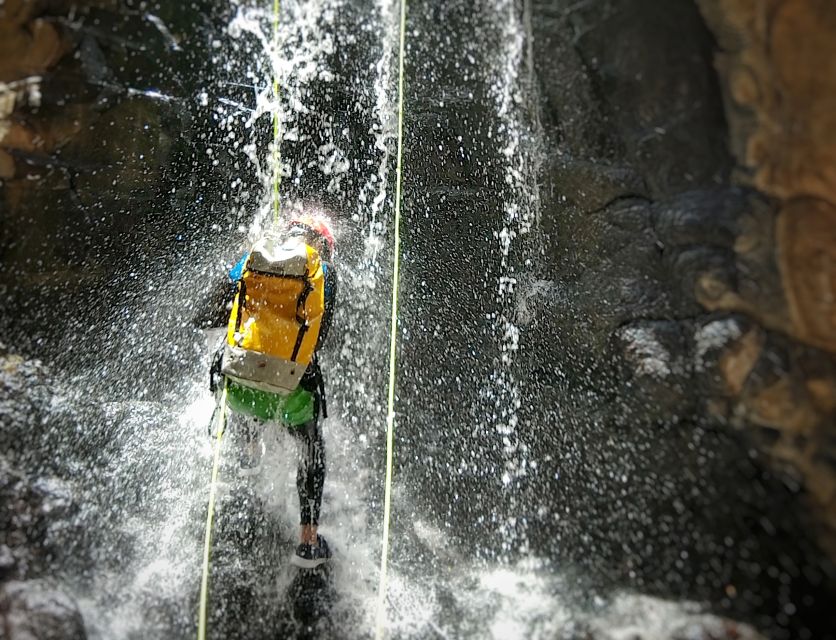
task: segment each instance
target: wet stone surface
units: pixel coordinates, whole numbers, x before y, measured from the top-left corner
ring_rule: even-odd
[[[82,616],[75,601],[63,592],[55,589],[40,581],[7,582],[0,589],[0,638],[6,640],[86,640],[87,636]]]

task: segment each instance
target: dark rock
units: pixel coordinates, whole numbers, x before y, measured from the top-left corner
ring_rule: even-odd
[[[17,570],[17,561],[11,550],[6,544],[0,545],[0,583],[8,580],[14,576]]]
[[[599,160],[636,173],[656,199],[721,179],[731,169],[723,132],[723,113],[717,80],[710,63],[711,43],[695,5],[689,0],[675,0],[661,5],[651,0],[569,2],[535,2],[535,63],[541,83],[544,125],[555,138],[554,156]]]
[[[71,492],[67,484],[54,478],[39,478],[32,485],[32,489],[39,499],[39,514],[46,518],[52,518],[59,519],[66,516],[71,509],[73,504]]]
[[[48,372],[40,361],[26,359],[19,355],[7,352],[0,357],[0,419],[4,425],[0,433],[0,450],[14,462],[30,453],[38,439],[39,431],[36,426],[41,419],[44,410],[49,404],[50,390],[48,384]]]
[[[51,568],[55,562],[60,562],[73,552],[74,547],[81,533],[81,524],[74,521],[79,511],[78,505],[73,499],[71,490],[68,484],[56,478],[41,477],[33,480],[25,474],[10,468],[4,459],[0,458],[0,498],[4,507],[0,510],[0,543],[10,552],[13,562],[7,563],[9,575],[20,577],[41,576]]]
[[[561,194],[583,211],[592,212],[603,208],[619,198],[637,197],[648,198],[648,191],[640,174],[628,167],[607,166],[586,161],[570,161],[560,158],[551,173],[551,178]]]
[[[618,378],[625,381],[629,391],[618,406],[629,411],[620,417],[620,421],[635,420],[638,415],[644,420],[668,423],[690,415],[694,408],[691,387],[692,364],[690,359],[688,339],[679,323],[671,321],[647,321],[639,320],[619,327],[614,334],[614,359]]]
[[[55,589],[40,581],[6,583],[0,592],[0,617],[2,618],[0,638],[4,640],[83,640],[87,637],[82,616],[75,601],[65,593]]]
[[[587,545],[590,555],[635,556],[625,571],[647,578],[667,562],[664,539],[671,533],[688,552],[702,585],[727,558],[759,598],[774,598],[779,590],[731,559],[715,535],[728,524],[726,539],[739,539],[737,525],[749,519],[782,523],[761,538],[751,566],[768,565],[784,550],[769,541],[786,535],[799,554],[794,562],[829,570],[836,553],[831,455],[836,414],[836,362],[827,352],[833,340],[833,239],[832,172],[812,169],[831,155],[833,80],[815,82],[818,73],[827,74],[829,63],[802,79],[788,70],[819,56],[831,60],[834,7],[814,0],[766,3],[699,1],[709,25],[691,0],[659,3],[650,0],[533,2],[533,57],[549,159],[542,172],[541,227],[545,235],[545,261],[530,281],[549,283],[525,300],[532,321],[520,336],[520,349],[535,375],[529,389],[547,409],[532,409],[520,423],[556,425],[551,448],[564,489],[555,500],[564,517],[562,546]],[[631,486],[630,499],[615,505],[591,497],[587,489],[594,485],[597,495],[619,495],[616,468]],[[617,521],[624,531],[589,542],[584,537],[597,522],[602,529]],[[669,590],[683,562],[672,558],[673,567],[661,581]],[[666,493],[676,508],[656,501]],[[637,475],[655,487],[645,493]],[[789,103],[774,98],[789,90]],[[822,126],[820,136],[804,134]],[[654,525],[642,526],[651,512]],[[588,498],[574,501],[575,490]]]

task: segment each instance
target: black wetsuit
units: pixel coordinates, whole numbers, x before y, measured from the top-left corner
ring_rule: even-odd
[[[314,419],[290,430],[299,443],[300,462],[297,471],[297,478],[296,482],[300,506],[300,525],[318,525],[325,477],[325,451],[320,418],[321,412],[321,394],[317,389],[314,396]]]

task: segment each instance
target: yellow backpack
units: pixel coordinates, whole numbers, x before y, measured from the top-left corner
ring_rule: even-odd
[[[227,338],[221,372],[234,381],[259,390],[286,395],[294,391],[314,355],[324,312],[324,275],[319,253],[298,237],[284,238],[264,238],[256,244],[246,262],[235,298],[227,330]]]

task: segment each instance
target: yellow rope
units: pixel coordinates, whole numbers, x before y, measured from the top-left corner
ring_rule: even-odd
[[[198,640],[205,640],[206,636],[209,576],[212,526],[214,514],[217,484],[220,464],[220,456],[222,440],[226,424],[226,408],[227,388],[225,384],[220,402],[218,429],[214,447],[214,457],[205,530],[205,535],[203,559],[203,567],[200,594],[199,609],[198,632],[197,636]]]
[[[198,640],[206,640],[208,597],[208,588],[210,568],[211,541],[222,440],[226,424],[226,408],[227,388],[225,383],[220,403],[218,431],[214,447],[214,457],[205,531],[203,562],[199,607],[198,631],[197,636]],[[281,206],[280,197],[281,169],[279,102],[279,80],[274,74],[273,83],[273,95],[275,107],[273,113],[273,191],[272,198],[274,223],[278,224]],[[279,18],[280,14],[280,0],[273,0],[273,50],[278,53]]]
[[[376,621],[376,638],[380,640],[385,636],[387,582],[393,463],[396,367],[398,305],[400,260],[400,236],[399,232],[401,211],[402,167],[404,96],[404,63],[406,16],[406,0],[400,0],[399,70],[398,81],[398,122],[394,228],[394,255],[392,301],[390,333],[389,374],[386,444],[386,472],[384,498],[383,535]]]
[[[279,84],[278,77],[274,74],[273,81],[273,98],[274,102],[273,121],[273,216],[274,225],[279,223],[281,204],[280,198],[281,168],[279,102]],[[280,13],[280,0],[274,0],[273,9],[273,45],[275,60],[278,60],[279,23]]]

